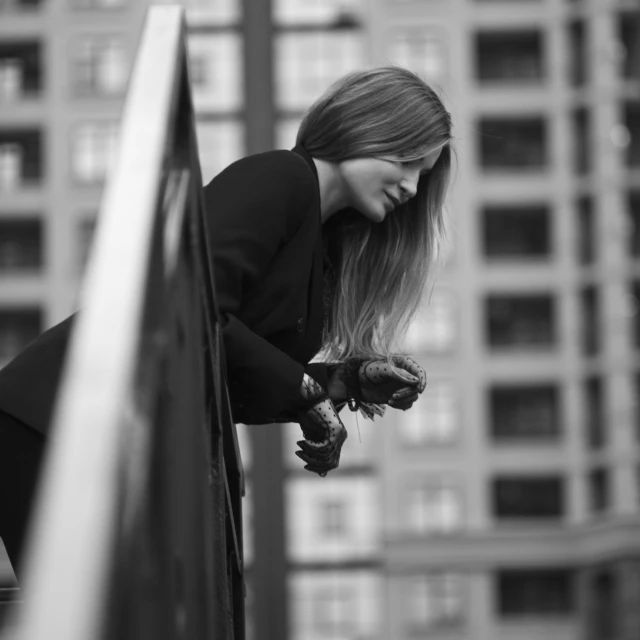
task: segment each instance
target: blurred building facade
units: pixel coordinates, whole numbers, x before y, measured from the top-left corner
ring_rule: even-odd
[[[375,424],[346,415],[349,434],[339,470],[319,479],[304,471],[293,453],[300,429],[294,425],[283,426],[282,448],[289,633],[291,640],[418,639],[631,639],[640,628],[640,16],[635,0],[271,0],[271,21],[256,38],[251,30],[267,3],[233,0],[189,0],[188,8],[190,68],[204,181],[247,152],[292,146],[302,112],[332,81],[354,68],[391,62],[408,67],[440,87],[455,122],[457,170],[448,205],[450,248],[405,346],[428,371],[429,386],[418,404],[408,413],[392,412]],[[147,3],[136,0],[6,0],[0,4],[0,362],[73,310],[106,172],[113,155],[122,97]],[[253,558],[252,475],[256,453],[244,446],[249,482],[246,517],[250,584]],[[267,38],[268,60],[255,51],[261,37]],[[261,82],[263,103],[247,102]]]

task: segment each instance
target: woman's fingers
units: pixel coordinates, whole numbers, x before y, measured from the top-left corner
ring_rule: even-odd
[[[402,400],[406,398],[411,396],[415,396],[419,395],[416,386],[411,386],[409,387],[403,387],[399,389],[392,395],[391,400]]]
[[[402,410],[404,411],[412,407],[415,402],[418,398],[418,395],[399,401],[390,401],[389,406],[395,409]]]
[[[426,373],[422,367],[409,356],[395,356],[393,359],[395,365],[407,371],[418,379],[418,389],[419,393],[422,393],[426,387],[427,380],[426,377]]]
[[[295,454],[306,463],[304,469],[318,474],[324,477],[328,471],[337,468],[339,463],[339,452],[338,455],[334,455],[325,461],[324,460],[320,461],[300,451],[296,451]]]

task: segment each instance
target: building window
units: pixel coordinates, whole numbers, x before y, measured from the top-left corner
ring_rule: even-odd
[[[588,70],[585,27],[584,20],[578,20],[570,23],[568,28],[569,46],[569,75],[571,86],[580,87],[586,83]]]
[[[629,143],[627,147],[627,164],[629,168],[640,168],[640,102],[628,102],[624,107],[625,123],[626,127],[629,133]]]
[[[240,110],[243,101],[242,88],[243,83],[242,60],[242,39],[237,33],[226,33],[202,34],[194,33],[188,37],[188,46],[190,65],[190,75],[192,82],[194,107],[198,113],[209,112],[228,112]]]
[[[558,438],[560,434],[560,419],[559,394],[557,386],[551,385],[537,385],[535,386],[496,386],[491,389],[490,394],[491,420],[492,437],[497,440],[541,439],[545,440]]]
[[[640,259],[640,191],[629,193],[627,204],[629,239],[628,243],[629,251],[629,256],[633,259]]]
[[[389,59],[392,63],[414,71],[424,77],[428,82],[442,82],[447,72],[446,49],[441,33],[438,33],[431,29],[417,28],[404,28],[394,30],[388,34],[389,42],[387,51]]]
[[[359,473],[336,477],[329,483],[318,482],[309,477],[293,478],[287,485],[286,493],[287,513],[287,553],[292,562],[303,563],[354,560],[368,560],[376,556],[379,546],[379,488],[371,475]],[[299,465],[296,470],[310,476]],[[357,433],[352,433],[352,437],[357,441]],[[345,450],[342,456],[347,457]]]
[[[606,437],[605,430],[605,424],[603,410],[603,402],[602,379],[599,377],[593,377],[586,380],[583,387],[584,397],[585,417],[587,440],[588,446],[593,449],[598,449],[604,446]]]
[[[5,102],[18,101],[22,96],[22,87],[23,83],[22,76],[23,70],[21,61],[17,58],[6,58],[0,58],[0,101]]]
[[[241,158],[244,154],[244,127],[236,120],[221,120],[217,121],[199,120],[196,124],[196,132],[203,184],[207,184],[221,171],[233,162]]]
[[[513,348],[550,347],[555,344],[554,298],[550,295],[542,294],[540,295],[489,295],[486,300],[487,337],[489,345],[493,348]]]
[[[588,476],[588,485],[590,506],[592,513],[600,513],[606,510],[610,504],[610,476],[608,470],[604,468],[599,468],[591,471]]]
[[[590,140],[590,115],[588,110],[584,106],[574,110],[572,115],[574,144],[573,145],[573,160],[574,170],[577,175],[585,175],[591,170],[590,161],[592,156]]]
[[[330,25],[335,28],[345,23],[352,24],[364,10],[364,0],[273,0],[273,14],[274,20],[277,24],[288,25],[315,24]]]
[[[458,438],[460,422],[458,413],[459,399],[456,387],[452,383],[440,381],[428,385],[426,390],[412,407],[410,411],[404,412],[399,415],[399,433],[402,444],[409,447],[453,444]]]
[[[18,144],[4,142],[0,146],[0,191],[9,191],[19,188],[22,178],[22,164],[23,160],[22,147]]]
[[[277,38],[275,44],[275,83],[276,103],[279,110],[298,112],[304,111],[335,81],[346,73],[362,68],[365,63],[364,44],[363,35],[357,30],[350,29],[337,31],[328,30],[324,31],[281,33]]]
[[[241,11],[241,0],[186,0],[182,4],[185,8],[188,25],[231,25],[240,21]]]
[[[128,0],[68,0],[72,9],[79,10],[105,10],[122,9],[128,4]]]
[[[43,177],[42,136],[40,130],[13,128],[9,130],[0,130],[0,190],[8,190],[22,186],[39,183]]]
[[[628,80],[640,81],[640,11],[633,12],[621,12],[618,18],[618,28],[619,38],[622,44],[624,53],[622,73],[623,77]]]
[[[8,102],[40,94],[42,87],[42,71],[41,44],[37,41],[6,41],[0,44],[0,102]]]
[[[547,156],[546,121],[541,117],[507,118],[494,118],[482,118],[479,124],[478,133],[479,137],[480,165],[485,170],[509,171],[540,170],[546,167],[548,163]]]
[[[497,605],[499,616],[504,617],[528,615],[541,616],[548,615],[553,616],[573,613],[575,605],[574,598],[575,580],[573,572],[568,569],[527,568],[529,569],[518,569],[498,570],[496,577]]]
[[[361,639],[378,637],[379,632],[383,625],[382,614],[382,586],[380,577],[376,572],[369,570],[329,570],[319,571],[308,570],[289,572],[289,591],[291,634],[291,638]]]
[[[493,482],[493,513],[499,519],[540,519],[559,518],[564,515],[564,488],[563,479],[559,476],[511,476],[495,478]]]
[[[0,5],[0,10],[5,12],[10,10],[27,11],[38,9],[40,5],[42,0],[4,0]]]
[[[591,592],[588,600],[590,613],[588,622],[592,632],[589,637],[594,639],[617,638],[619,630],[619,611],[617,603],[619,597],[616,576],[613,570],[606,568],[597,570],[591,577],[589,587]]]
[[[126,86],[129,63],[124,42],[121,38],[107,37],[85,37],[77,39],[73,44],[71,56],[72,72],[72,83],[73,91],[76,96],[117,96],[122,94]]]
[[[595,233],[594,222],[593,199],[590,195],[578,198],[576,205],[578,218],[578,246],[577,250],[579,261],[581,265],[589,265],[593,263],[595,259]]]
[[[544,76],[542,57],[542,37],[540,31],[520,31],[481,32],[476,34],[474,59],[476,64],[476,76],[482,83],[507,82],[515,83],[520,82],[540,81]]]
[[[326,637],[351,637],[355,632],[355,622],[353,612],[355,605],[355,597],[353,591],[347,588],[334,588],[318,589],[315,594],[316,604],[314,611],[313,627],[316,633]]]
[[[42,311],[38,308],[6,308],[0,309],[0,362],[6,362],[15,356],[31,342],[42,333]]]
[[[599,297],[598,292],[595,286],[590,285],[583,288],[580,295],[582,322],[582,346],[583,354],[589,356],[596,355],[599,351],[600,347],[599,330]]]
[[[409,577],[405,579],[405,592],[403,600],[405,604],[405,626],[408,637],[421,637],[426,633],[442,628],[452,627],[461,625],[464,620],[464,607],[462,589],[462,580],[460,576],[452,573],[429,573],[431,574]]]
[[[406,515],[406,521],[410,534],[447,534],[459,530],[462,525],[462,504],[459,487],[449,480],[435,478],[410,481],[404,489],[404,500]]]
[[[79,125],[74,129],[72,143],[72,175],[75,180],[82,183],[95,183],[104,180],[108,171],[114,160],[117,147],[118,125],[113,122],[95,122]]]
[[[441,291],[433,293],[426,308],[421,311],[409,327],[405,341],[404,348],[408,351],[414,353],[426,352],[435,353],[444,353],[453,351],[457,344],[458,331],[457,322],[457,306],[455,297],[450,292]]]
[[[542,205],[513,205],[511,206],[488,206],[483,211],[483,250],[486,257],[492,259],[526,259],[548,257],[551,251],[550,230],[550,220],[549,207]]]
[[[347,505],[344,500],[333,499],[323,501],[320,506],[321,512],[321,527],[324,535],[334,537],[342,537],[346,535],[348,530],[347,515]]]
[[[630,286],[630,297],[632,301],[633,308],[632,317],[632,331],[635,348],[640,350],[640,279],[639,279],[632,282]]]
[[[22,220],[0,218],[0,273],[8,274],[39,271],[42,267],[42,223],[40,219]]]
[[[634,389],[634,396],[636,399],[633,407],[635,423],[636,435],[636,441],[640,444],[640,402],[637,401],[640,397],[640,373],[636,373],[633,379]],[[640,484],[639,487],[640,490]]]

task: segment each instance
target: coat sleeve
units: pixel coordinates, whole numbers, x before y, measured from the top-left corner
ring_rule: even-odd
[[[239,422],[260,423],[275,421],[275,417],[296,407],[304,369],[302,365],[255,333],[238,319],[245,295],[265,271],[280,247],[293,237],[312,205],[317,183],[304,160],[291,152],[279,151],[249,157],[233,164],[212,180],[204,189],[208,240],[212,253],[215,286],[226,356],[227,378],[235,420]]]

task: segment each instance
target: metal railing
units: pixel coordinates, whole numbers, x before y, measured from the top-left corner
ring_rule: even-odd
[[[118,159],[108,178],[81,298],[81,308],[71,341],[27,546],[21,604],[11,613],[2,640],[193,639],[240,639],[244,637],[241,497],[244,491],[244,477],[225,384],[224,362],[204,220],[202,189],[186,57],[183,9],[171,5],[149,9],[123,112]]]

